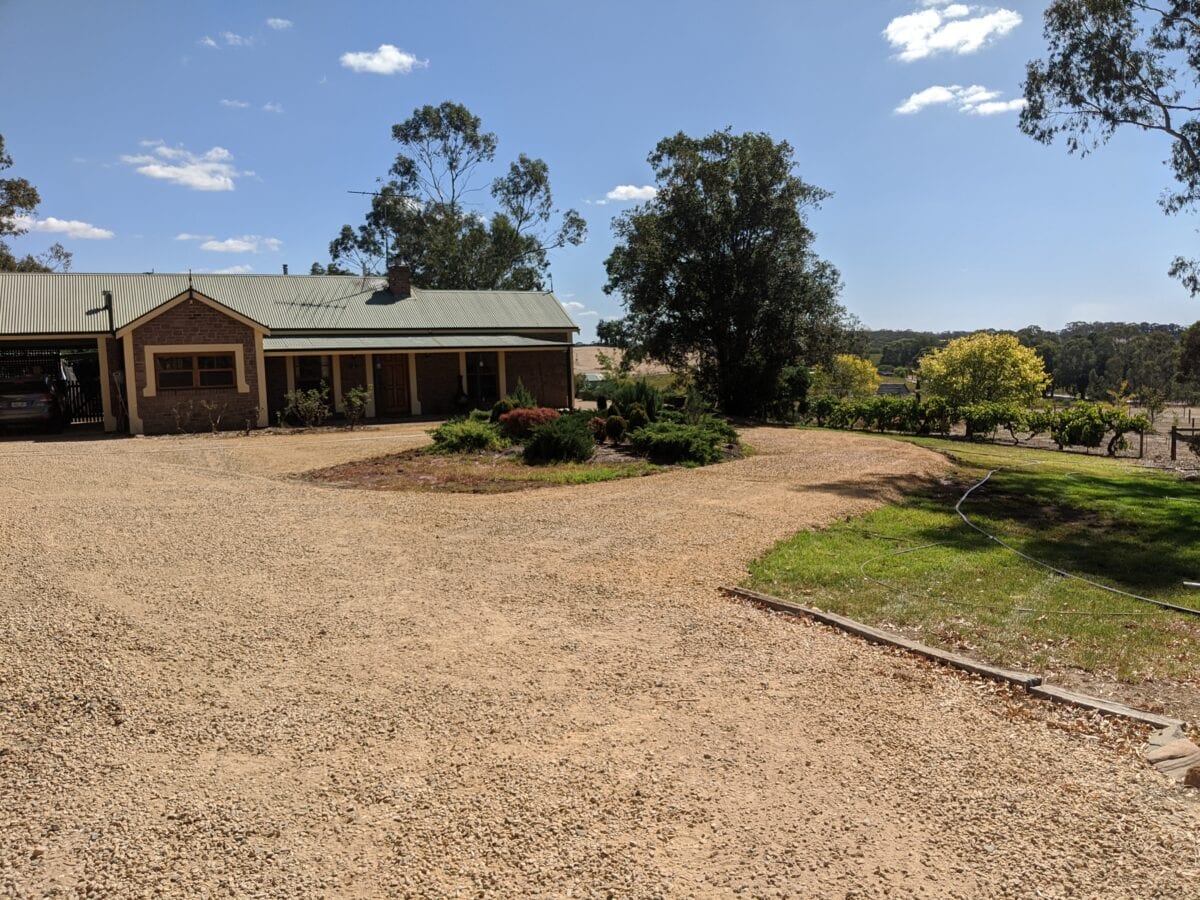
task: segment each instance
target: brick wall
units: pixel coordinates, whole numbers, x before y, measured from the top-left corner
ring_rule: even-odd
[[[423,415],[447,415],[456,412],[455,400],[460,390],[459,353],[424,353],[416,354],[417,393]]]
[[[556,408],[564,408],[569,405],[570,391],[567,349],[562,350],[512,351],[506,353],[506,379],[508,391],[513,390],[519,380],[533,393],[540,405]]]
[[[186,300],[173,308],[153,318],[132,332],[137,408],[145,434],[173,433],[182,425],[184,430],[205,431],[210,428],[209,415],[200,404],[206,401],[223,410],[220,426],[223,430],[243,428],[247,419],[256,425],[259,400],[255,331],[200,300]],[[190,344],[242,344],[248,393],[239,393],[237,387],[172,390],[158,388],[156,396],[146,397],[147,374],[144,348],[148,345],[185,345]]]

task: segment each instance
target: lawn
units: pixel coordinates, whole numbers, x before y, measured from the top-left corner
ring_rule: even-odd
[[[1167,474],[1101,458],[935,439],[909,439],[950,456],[955,465],[940,482],[928,485],[903,501],[822,531],[805,532],[781,543],[751,566],[750,587],[895,630],[996,663],[1046,673],[1074,672],[1131,685],[1150,682],[1175,688],[1183,682],[1194,698],[1200,695],[1200,617],[1165,610],[1064,577],[1023,559],[965,525],[953,510],[963,492],[993,469],[998,470],[962,504],[963,512],[981,528],[1037,559],[1099,583],[1174,604],[1200,608],[1200,591],[1183,585],[1200,579],[1200,486]]]
[[[602,458],[584,463],[560,463],[538,466],[526,465],[518,455],[511,452],[488,452],[453,454],[439,454],[423,448],[343,464],[310,472],[305,478],[339,486],[379,490],[445,491],[463,493],[500,493],[559,485],[577,485],[648,475],[662,470],[661,466],[626,458],[614,452],[603,454]]]

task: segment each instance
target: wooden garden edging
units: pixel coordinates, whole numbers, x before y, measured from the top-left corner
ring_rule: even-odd
[[[1035,697],[1149,725],[1159,730],[1151,739],[1147,760],[1157,769],[1175,780],[1200,787],[1200,749],[1186,739],[1183,720],[1162,716],[1115,702],[1076,693],[1056,686],[1044,684],[1040,676],[985,664],[961,655],[932,647],[834,613],[827,612],[740,587],[722,587],[724,593],[776,611],[807,618],[855,635],[872,643],[895,647],[949,667],[1019,686]],[[1165,744],[1177,752],[1168,759],[1158,759],[1155,752]],[[1189,760],[1186,768],[1181,768],[1180,759]]]

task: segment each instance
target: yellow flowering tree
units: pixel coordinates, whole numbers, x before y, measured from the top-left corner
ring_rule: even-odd
[[[985,402],[1014,403],[1028,403],[1037,399],[1050,383],[1050,376],[1046,373],[1043,359],[1036,351],[1021,344],[1014,335],[980,333],[952,340],[943,347],[932,350],[920,359],[918,371],[922,393],[943,398],[952,406],[962,406]]]
[[[867,359],[850,354],[837,354],[829,367],[818,366],[814,369],[813,382],[813,393],[818,396],[829,396],[839,398],[862,398],[874,395],[879,388],[880,380],[876,367]]]

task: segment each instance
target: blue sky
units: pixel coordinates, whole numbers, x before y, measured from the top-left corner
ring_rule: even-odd
[[[396,155],[389,128],[421,104],[463,102],[499,137],[498,166],[524,152],[549,162],[557,206],[577,208],[590,223],[588,243],[553,255],[554,286],[590,338],[597,319],[620,315],[619,300],[602,292],[612,216],[630,205],[607,194],[651,182],[646,157],[658,139],[680,130],[699,135],[721,127],[765,132],[793,143],[800,175],[834,194],[812,218],[820,252],[841,269],[844,304],[870,327],[934,329],[1062,325],[1076,319],[1195,322],[1200,306],[1165,274],[1172,257],[1195,248],[1195,221],[1163,216],[1155,201],[1169,180],[1164,141],[1128,132],[1086,160],[1034,143],[1016,129],[1023,64],[1042,53],[1041,1],[980,5],[926,0],[823,0],[721,3],[706,0],[445,2],[109,3],[0,0],[0,127],[16,165],[7,174],[28,177],[43,194],[34,231],[13,243],[20,252],[38,252],[57,239],[75,253],[75,271],[222,270],[305,273],[343,223],[360,223],[366,200],[345,191],[370,189]]]

